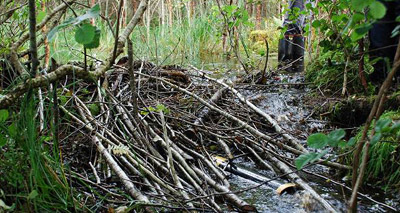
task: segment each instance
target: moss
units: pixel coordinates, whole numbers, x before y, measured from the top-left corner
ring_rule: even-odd
[[[329,94],[338,94],[342,91],[344,76],[344,72],[346,68],[346,60],[343,52],[331,52],[326,53],[311,61],[311,62],[307,67],[305,75],[307,81],[312,83],[313,86],[321,88],[321,90]],[[350,94],[360,93],[364,93],[364,89],[361,83],[358,73],[358,59],[351,59],[349,64],[347,66],[347,89]],[[368,85],[368,92],[372,94],[376,90],[372,85]],[[367,62],[365,66],[367,73],[372,68]]]
[[[90,111],[93,116],[97,116],[100,112],[100,106],[97,104],[89,104],[88,106]]]
[[[270,53],[275,52],[277,52],[280,35],[280,31],[276,28],[271,27],[270,29],[263,30],[259,30],[251,31],[249,34],[250,48],[257,53],[261,55],[260,53],[264,53],[266,48],[265,41],[266,40],[267,40],[269,45]]]

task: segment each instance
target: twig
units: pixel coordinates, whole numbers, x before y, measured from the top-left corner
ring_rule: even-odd
[[[96,184],[100,184],[101,183],[100,178],[97,173],[97,170],[96,169],[90,161],[89,164],[91,168],[96,179]]]
[[[130,194],[132,196],[136,199],[143,202],[148,203],[150,203],[149,202],[148,198],[141,193],[132,183],[129,178],[126,174],[119,166],[116,162],[111,155],[96,136],[93,136],[92,139],[98,150],[103,156],[106,161],[113,171],[115,172]],[[149,208],[147,211],[152,212]]]
[[[122,9],[124,2],[124,0],[120,0],[119,3],[120,3],[119,5],[117,17],[115,33],[115,41],[113,51],[112,53],[111,64],[114,64],[115,60],[117,56],[118,42],[119,37],[120,21],[120,17],[122,13]]]
[[[253,110],[260,115],[267,119],[272,126],[273,126],[275,130],[291,143],[292,146],[299,150],[303,152],[307,152],[307,150],[301,145],[297,139],[287,133],[284,132],[275,119],[272,118],[272,117],[261,110],[249,101],[235,89],[231,87],[225,83],[219,80],[204,75],[204,77],[210,80],[218,83],[228,89],[239,98],[240,101],[246,104]]]

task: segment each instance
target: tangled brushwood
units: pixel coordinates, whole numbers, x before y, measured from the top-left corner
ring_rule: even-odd
[[[276,172],[276,178],[285,175],[299,187],[307,191],[326,209],[334,211],[330,204],[326,201],[296,174],[285,159],[307,152],[298,140],[279,126],[278,122],[245,99],[234,87],[235,83],[246,81],[246,77],[238,78],[233,82],[228,78],[217,80],[210,77],[211,72],[199,70],[193,67],[187,70],[176,66],[159,67],[147,62],[137,61],[133,64],[134,72],[129,75],[129,69],[122,63],[112,70],[106,73],[105,77],[95,85],[81,82],[72,85],[72,79],[66,80],[58,85],[63,89],[58,91],[60,114],[67,122],[62,122],[62,129],[69,129],[61,134],[61,146],[65,153],[64,160],[70,167],[77,168],[71,180],[83,179],[101,194],[110,194],[114,197],[121,199],[120,191],[125,190],[135,201],[133,207],[153,211],[163,209],[177,210],[222,211],[228,207],[242,211],[254,211],[255,207],[240,199],[240,193],[231,191],[226,172],[214,163],[216,155],[231,159],[244,153],[251,153],[250,157],[259,164]],[[319,161],[325,165],[340,169],[350,169],[346,166],[327,161]],[[101,198],[94,196],[93,202]],[[92,94],[87,91],[97,91]],[[126,203],[127,197],[122,197]],[[284,149],[288,154],[283,154]],[[111,190],[110,185],[115,185]]]

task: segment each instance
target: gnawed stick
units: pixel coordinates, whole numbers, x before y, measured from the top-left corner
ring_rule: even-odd
[[[92,136],[92,140],[95,145],[96,145],[97,149],[103,156],[107,163],[111,168],[114,172],[120,179],[131,196],[140,201],[147,203],[149,203],[149,199],[144,195],[135,187],[126,174],[120,167],[100,141],[96,136]],[[150,212],[152,212],[152,210],[148,209],[146,209]]]
[[[239,100],[243,103],[247,105],[253,110],[257,113],[265,118],[272,125],[276,132],[280,134],[294,147],[299,150],[303,152],[307,152],[303,145],[301,145],[299,141],[291,135],[285,132],[284,131],[280,126],[276,120],[271,117],[271,116],[260,109],[253,104],[248,100],[238,91],[232,87],[220,80],[215,79],[204,75],[204,77],[221,85],[228,89],[235,95],[236,95]]]
[[[231,202],[241,210],[244,211],[249,211],[256,212],[256,208],[255,207],[250,205],[246,202],[241,199],[236,195],[232,193],[230,193],[231,191],[226,187],[219,184],[210,177],[204,173],[204,172],[197,168],[193,168],[196,173],[201,177],[210,185],[216,189],[217,191],[226,193],[223,195]]]
[[[323,198],[308,184],[303,180],[296,174],[292,172],[292,170],[288,166],[278,159],[271,155],[266,155],[266,158],[272,162],[284,173],[288,173],[289,178],[298,185],[302,188],[310,193],[327,211],[332,212],[336,212],[336,210]]]
[[[179,179],[175,169],[174,164],[173,158],[171,145],[172,141],[170,141],[167,134],[167,130],[163,113],[164,112],[160,111],[160,115],[162,123],[163,133],[165,144],[164,144],[167,150],[168,155],[167,160],[167,166],[174,182],[175,184],[178,188],[185,199],[189,199],[189,198],[188,194],[184,190],[182,184]],[[193,203],[189,203],[187,204],[191,207],[193,207]]]
[[[119,158],[123,164],[127,167],[130,172],[134,174],[139,176],[143,180],[146,185],[153,186],[153,185],[144,175],[129,162],[125,157],[121,156]],[[149,187],[152,192],[156,194],[157,194],[157,191],[154,189],[157,187]]]
[[[286,150],[296,154],[301,154],[306,153],[280,142],[265,134],[261,132],[247,123],[225,111],[218,108],[212,105],[202,98],[195,94],[168,81],[164,79],[142,73],[136,72],[134,73],[150,78],[156,79],[182,92],[191,96],[197,100],[211,109],[217,112],[221,115],[236,123],[243,128],[247,129],[251,133],[258,137]],[[350,169],[350,167],[335,162],[319,161],[318,163],[339,169]]]
[[[247,148],[257,160],[256,163],[257,163],[265,169],[272,170],[270,171],[275,171],[273,167],[268,163],[261,158],[256,152],[256,151],[249,146]]]
[[[200,112],[197,119],[194,122],[195,125],[199,125],[203,123],[204,118],[205,118],[209,115],[210,111],[211,110],[207,107],[204,107]],[[222,88],[215,92],[214,94],[209,101],[210,104],[216,104],[218,100],[219,100],[227,89],[226,88]],[[192,139],[197,138],[196,135],[196,130],[193,128],[191,128],[187,130],[186,129],[185,134]]]

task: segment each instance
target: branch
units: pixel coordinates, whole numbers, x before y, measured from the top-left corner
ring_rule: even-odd
[[[76,77],[86,79],[93,81],[105,73],[112,65],[111,58],[109,58],[105,66],[101,67],[95,71],[85,73],[83,69],[79,67],[70,65],[64,65],[59,68],[54,72],[39,77],[33,78],[24,82],[19,84],[7,94],[0,97],[0,109],[6,108],[13,103],[30,88],[36,88],[48,85],[50,83],[52,83],[62,78],[67,75],[72,74],[73,71],[76,72]],[[124,44],[136,25],[137,25],[148,5],[148,0],[142,0],[140,5],[134,16],[123,33],[119,39],[119,43],[118,47],[117,56],[123,52]],[[11,57],[10,59],[15,68],[20,74],[24,74],[25,69],[20,62],[18,58],[17,50],[19,46],[23,44],[29,36],[29,34],[25,34],[20,40],[12,45],[11,50]],[[45,18],[37,27],[39,29],[45,25],[56,13],[66,8],[67,4],[63,4],[55,8],[53,12],[47,16]],[[75,1],[68,1],[69,5]]]
[[[14,67],[17,72],[21,75],[22,75],[26,72],[24,67],[19,60],[18,53],[17,54],[18,49],[29,37],[29,33],[24,33],[18,41],[13,44],[12,45],[10,51],[10,60]],[[57,7],[49,14],[42,20],[42,22],[37,25],[36,26],[36,30],[40,30],[41,29],[59,12],[65,9],[67,6],[66,4],[62,4]],[[72,0],[67,3],[71,4],[75,1],[73,0]]]
[[[28,88],[36,88],[46,86],[62,78],[75,72],[76,76],[86,79],[90,78],[91,75],[88,76],[81,67],[70,65],[63,65],[53,72],[46,75],[38,76],[39,77],[29,79],[19,84],[11,90],[8,94],[0,96],[0,110],[8,107],[12,104],[22,95],[30,89]]]
[[[139,22],[144,13],[147,8],[149,0],[142,0],[134,16],[131,20],[128,25],[125,29],[124,31],[118,39],[118,45],[117,52],[115,56],[116,59],[120,53],[121,54],[123,51],[126,41],[133,30]],[[93,73],[95,76],[99,76],[106,72],[113,64],[112,57],[113,59],[113,51],[110,53],[111,57],[107,60],[106,65],[100,68]]]

